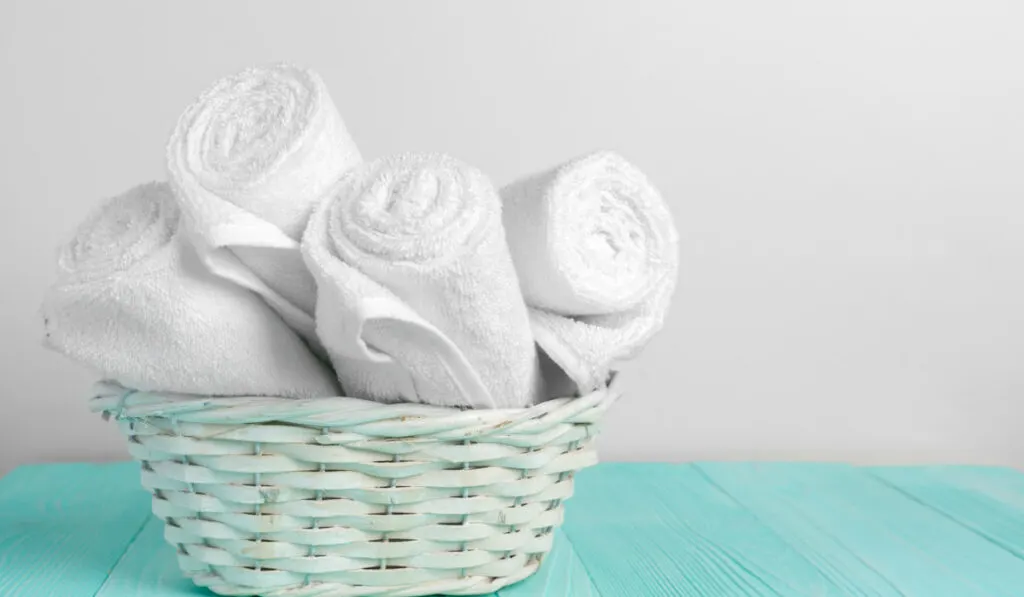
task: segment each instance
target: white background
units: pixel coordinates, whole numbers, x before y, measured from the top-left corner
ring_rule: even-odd
[[[251,64],[287,60],[319,70],[366,156],[423,149],[447,152],[483,168],[499,183],[595,148],[616,148],[647,172],[668,199],[682,236],[681,284],[665,331],[623,375],[628,397],[610,414],[602,447],[606,459],[834,459],[877,462],[934,461],[1024,464],[1024,15],[1013,3],[912,1],[792,2],[322,2],[46,2],[24,0],[0,3],[0,285],[0,473],[20,463],[126,457],[117,430],[85,410],[90,373],[38,347],[42,329],[34,312],[53,273],[54,249],[97,201],[143,181],[163,178],[163,145],[180,111],[213,80]]]

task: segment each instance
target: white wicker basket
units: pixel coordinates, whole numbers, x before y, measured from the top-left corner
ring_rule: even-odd
[[[91,401],[91,409],[116,417],[134,458],[142,463],[142,484],[153,494],[152,511],[165,522],[165,539],[177,548],[180,569],[196,583],[222,595],[254,595],[280,597],[469,595],[489,593],[534,574],[552,543],[553,531],[562,521],[562,502],[572,494],[573,472],[597,462],[592,439],[602,415],[619,393],[609,387],[579,398],[561,398],[518,410],[459,410],[411,404],[387,405],[359,399],[210,398],[137,392],[104,383]]]

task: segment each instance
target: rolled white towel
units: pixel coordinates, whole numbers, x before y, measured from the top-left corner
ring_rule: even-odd
[[[318,282],[317,330],[346,390],[386,400],[400,397],[433,404],[507,408],[527,406],[538,397],[540,380],[537,352],[514,268],[505,242],[498,195],[483,173],[449,156],[412,154],[376,160],[356,167],[314,213],[302,243],[305,257]],[[410,374],[412,380],[388,373],[388,360]],[[376,363],[374,371],[366,368],[368,362]]]
[[[338,396],[339,390],[330,369],[316,359],[298,336],[255,294],[210,274],[179,233],[179,212],[167,183],[149,183],[134,188],[101,204],[78,229],[73,239],[62,248],[59,259],[60,278],[48,292],[41,308],[46,330],[44,345],[98,371],[104,376],[134,389],[209,395],[269,395],[291,397]]]
[[[199,97],[181,116],[166,150],[170,177],[200,256],[215,273],[262,295],[294,329],[315,343],[313,313],[315,306],[315,283],[302,263],[298,243],[314,205],[345,171],[361,161],[360,153],[349,134],[321,78],[314,72],[287,65],[252,68],[219,81]]]
[[[678,265],[678,236],[670,213],[659,193],[639,170],[614,152],[600,151],[577,158],[555,168],[514,182],[501,190],[508,243],[530,313],[534,334],[540,347],[586,392],[605,382],[613,363],[633,357],[662,326],[676,282]]]

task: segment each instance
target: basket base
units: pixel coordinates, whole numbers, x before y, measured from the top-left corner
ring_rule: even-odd
[[[424,597],[440,595],[460,596],[487,595],[494,593],[500,589],[527,579],[538,571],[542,561],[535,559],[512,576],[496,578],[471,576],[459,579],[435,581],[413,586],[369,587],[319,581],[288,588],[278,588],[268,593],[253,594],[251,589],[225,584],[223,578],[208,571],[189,576],[196,585],[205,588],[219,595],[238,597]],[[183,562],[179,559],[179,564],[183,571],[190,564]]]

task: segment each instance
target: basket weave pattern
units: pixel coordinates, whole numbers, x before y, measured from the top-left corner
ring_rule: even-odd
[[[104,384],[92,400],[91,409],[116,417],[134,458],[142,463],[142,484],[153,494],[152,511],[165,522],[165,539],[178,549],[179,566],[196,583],[220,594],[280,597],[467,595],[489,593],[533,574],[552,545],[553,530],[561,524],[563,501],[572,495],[573,472],[597,462],[592,442],[602,414],[618,395],[613,389],[603,389],[583,397],[555,399],[526,409],[461,411],[415,404],[384,404],[352,398],[297,400],[274,398],[208,398],[135,392]]]

